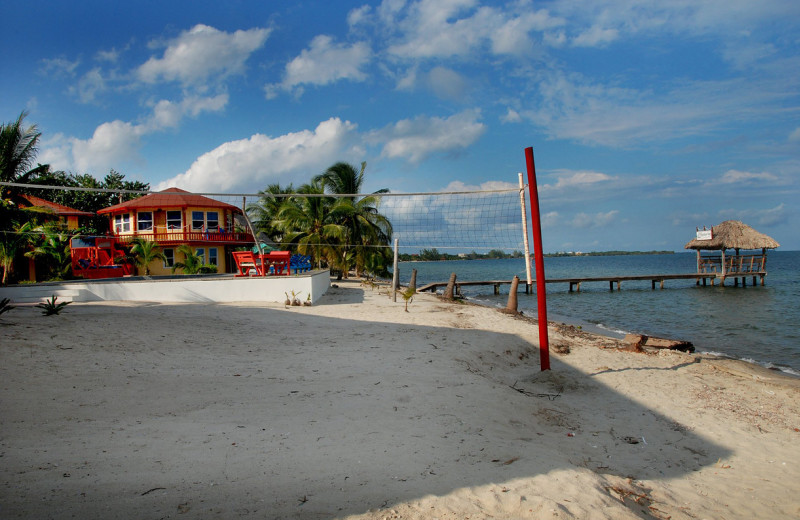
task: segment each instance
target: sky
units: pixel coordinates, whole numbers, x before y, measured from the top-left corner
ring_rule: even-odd
[[[779,241],[783,250],[800,250],[800,232],[797,197],[800,178],[800,3],[795,0],[672,0],[668,2],[595,0],[481,2],[476,0],[292,1],[154,1],[120,2],[103,1],[6,3],[0,9],[0,38],[6,51],[0,58],[0,121],[11,122],[24,110],[42,133],[38,161],[59,170],[102,178],[112,169],[161,189],[173,186],[204,193],[255,193],[272,183],[301,185],[336,162],[367,163],[365,193],[384,188],[405,193],[515,188],[519,172],[526,172],[524,148],[534,147],[544,251],[681,250],[699,228],[739,219]]]

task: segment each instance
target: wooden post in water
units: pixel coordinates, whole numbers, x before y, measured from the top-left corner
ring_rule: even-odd
[[[501,311],[509,314],[518,314],[518,300],[517,293],[519,281],[519,277],[515,275],[512,281],[507,304],[506,308]]]
[[[531,208],[532,230],[534,245],[534,250],[536,274],[536,283],[539,331],[540,365],[542,371],[550,369],[548,327],[546,301],[546,282],[543,258],[543,252],[539,203],[532,146],[525,149]]]
[[[456,278],[456,274],[454,271],[451,275],[444,293],[443,298],[447,300],[454,300],[454,294]]]

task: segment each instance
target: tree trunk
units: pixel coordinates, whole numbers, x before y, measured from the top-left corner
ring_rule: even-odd
[[[409,286],[409,288],[413,288],[413,292],[416,292],[416,284],[417,270],[413,268]]]
[[[443,297],[444,299],[449,300],[454,300],[454,293],[456,278],[456,274],[454,271],[451,275],[445,291]]]

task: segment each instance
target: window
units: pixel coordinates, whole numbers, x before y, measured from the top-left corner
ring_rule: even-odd
[[[162,253],[164,254],[164,267],[170,268],[174,266],[174,249],[170,248],[162,249]]]
[[[205,256],[204,249],[202,248],[198,248],[195,252],[196,255],[199,259],[201,264],[205,264]]]
[[[152,230],[153,226],[153,212],[138,212],[137,217],[137,228],[139,231],[148,230]]]
[[[209,231],[217,231],[219,226],[219,221],[218,212],[206,212],[206,229]]]
[[[119,214],[114,217],[114,229],[116,233],[131,232],[131,227],[130,214]]]
[[[178,230],[182,229],[182,211],[171,210],[166,212],[166,222],[168,230]]]
[[[192,231],[203,231],[204,225],[204,212],[200,211],[192,211]]]
[[[217,266],[218,264],[218,252],[217,248],[209,248],[209,257],[208,261],[209,265],[212,265]]]

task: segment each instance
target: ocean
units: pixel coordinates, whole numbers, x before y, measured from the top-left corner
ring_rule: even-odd
[[[622,282],[622,290],[610,292],[608,282],[583,283],[580,292],[568,292],[569,284],[546,284],[548,320],[581,326],[585,330],[620,338],[629,332],[693,342],[697,352],[745,360],[800,377],[800,251],[772,251],[768,254],[766,286],[752,285],[752,277],[748,278],[746,287],[733,287],[733,279],[728,279],[725,286],[696,286],[694,280],[666,280],[664,288],[652,290],[650,281]],[[618,275],[693,273],[696,269],[696,256],[694,252],[671,254],[553,257],[544,259],[546,278],[591,277]],[[401,262],[398,268],[402,285],[408,284],[413,269],[417,269],[417,287],[433,282],[446,282],[454,271],[459,281],[510,280],[515,274],[525,283],[525,259],[494,259],[432,262]],[[492,286],[463,287],[462,294],[472,302],[489,306],[504,307],[507,302],[509,285],[502,285],[500,295],[494,295]],[[526,294],[520,288],[518,309],[531,317],[537,315],[536,293]]]

